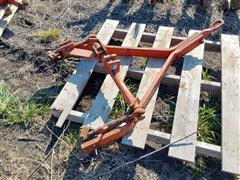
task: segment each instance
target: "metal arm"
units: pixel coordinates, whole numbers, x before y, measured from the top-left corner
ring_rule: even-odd
[[[17,6],[19,9],[24,9],[25,8],[24,5],[16,0],[0,0],[0,6],[4,6],[10,4]]]
[[[110,122],[101,127],[90,132],[84,135],[86,141],[81,146],[85,153],[90,153],[95,149],[120,138],[129,133],[134,127],[136,123],[144,118],[144,110],[148,104],[160,83],[164,75],[167,71],[172,62],[180,58],[201,44],[210,33],[219,29],[223,24],[223,20],[217,20],[208,28],[200,32],[196,32],[185,40],[174,46],[168,49],[139,48],[134,48],[114,46],[105,46],[98,40],[96,36],[91,36],[85,41],[74,45],[71,41],[67,41],[60,45],[59,49],[48,53],[49,57],[54,61],[67,57],[76,57],[93,58],[102,63],[106,72],[110,74],[126,101],[130,107],[130,115],[124,118]],[[133,96],[124,82],[120,77],[118,73],[120,69],[120,61],[117,57],[117,55],[126,56],[137,56],[159,58],[167,58],[163,66],[153,81],[153,82],[141,100]]]

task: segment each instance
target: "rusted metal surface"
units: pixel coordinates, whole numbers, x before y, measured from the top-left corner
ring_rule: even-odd
[[[168,69],[172,62],[180,58],[201,44],[210,33],[219,29],[223,24],[223,20],[216,20],[210,27],[199,32],[197,32],[178,44],[168,49],[139,48],[112,46],[105,46],[95,36],[91,36],[85,41],[77,44],[73,44],[72,41],[67,41],[61,44],[59,48],[55,51],[48,52],[49,57],[54,61],[56,61],[66,57],[76,57],[93,58],[102,63],[106,73],[110,74],[123,96],[125,101],[127,102],[130,107],[129,115],[121,120],[111,121],[100,128],[89,132],[86,136],[86,141],[81,145],[82,149],[85,153],[91,153],[93,150],[118,139],[129,133],[134,127],[136,123],[144,118],[144,110],[148,104]],[[133,95],[119,75],[120,61],[117,56],[136,56],[158,58],[167,58],[163,66],[153,81],[152,84],[141,100]]]
[[[14,5],[18,7],[20,9],[24,9],[25,8],[24,5],[16,0],[0,0],[0,6],[10,5],[8,4],[13,5]]]

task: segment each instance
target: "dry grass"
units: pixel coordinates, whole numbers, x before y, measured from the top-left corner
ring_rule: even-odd
[[[201,29],[217,18],[223,18],[229,22],[225,24],[223,31],[229,33],[235,33],[240,30],[238,21],[236,21],[236,13],[232,12],[225,16],[221,10],[219,12],[220,2],[216,0],[212,1],[212,5],[207,12],[202,8],[197,5],[197,0],[191,1],[185,1],[188,3],[183,4],[183,0],[179,1],[174,0],[150,5],[142,0],[124,4],[119,0],[110,1],[108,0],[94,0],[90,3],[85,0],[35,1],[29,0],[29,6],[26,12],[20,10],[15,17],[11,29],[15,34],[10,40],[2,40],[10,46],[0,51],[1,56],[14,63],[3,70],[4,64],[1,64],[1,71],[10,71],[4,74],[4,80],[11,85],[22,86],[27,86],[25,90],[34,91],[44,88],[43,84],[50,83],[55,84],[54,77],[50,80],[45,78],[52,76],[62,80],[67,78],[69,74],[65,65],[52,67],[46,57],[46,52],[50,49],[57,47],[59,42],[55,41],[47,42],[42,42],[37,38],[33,38],[32,34],[38,34],[40,30],[48,28],[51,29],[61,29],[61,37],[58,32],[41,32],[39,37],[45,39],[52,38],[61,41],[68,39],[79,41],[85,38],[89,34],[98,32],[106,18],[120,20],[119,27],[128,28],[133,21],[147,24],[146,32],[156,32],[159,25],[175,27],[175,35],[182,36],[186,36],[190,29]],[[97,156],[87,157],[81,153],[79,149],[78,132],[74,130],[70,130],[56,148],[53,158],[54,159],[53,170],[53,179],[89,178],[102,172],[106,172],[124,162],[131,160],[148,151],[148,148],[143,152],[132,149],[128,149],[118,144],[114,144],[100,151]],[[6,132],[4,137],[0,139],[1,144],[0,153],[1,157],[0,170],[0,178],[7,179],[21,179],[27,176],[32,168],[36,166],[43,157],[44,149],[47,143],[29,143],[20,145],[17,141],[12,142],[20,131],[15,129],[11,132]],[[165,158],[167,154],[160,154],[158,156],[128,167],[102,179],[122,179],[126,178],[133,179],[150,179],[192,178],[193,173],[199,175],[199,171],[187,171],[185,167],[177,161]],[[50,176],[50,170],[51,164],[50,159],[40,169],[35,175],[33,179],[42,178],[47,180]],[[208,166],[204,169],[204,165],[200,161],[200,177],[215,178],[225,175],[218,172],[211,176],[213,168]],[[28,72],[28,77],[22,73],[17,72],[20,68],[17,65],[21,62],[30,62],[35,65]],[[123,111],[115,113],[120,115],[125,113],[125,105],[121,102],[118,108],[118,112],[122,107]],[[171,111],[166,111],[162,118],[166,118],[173,115]],[[141,67],[145,66],[145,61],[143,59]],[[215,164],[214,170],[220,166]],[[61,68],[63,73],[58,72]],[[3,150],[3,146],[8,147]],[[1,137],[3,132],[0,131]],[[47,138],[49,134],[45,134]],[[219,38],[219,36],[213,38]]]
[[[34,37],[40,40],[57,40],[59,39],[61,34],[61,30],[57,28],[52,28],[50,29],[46,30],[48,31],[41,31],[34,34]]]

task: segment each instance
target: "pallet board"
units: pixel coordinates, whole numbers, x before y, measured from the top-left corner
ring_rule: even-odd
[[[222,170],[228,172],[236,174],[240,174],[240,113],[240,57],[239,36],[227,35],[223,34],[221,38],[222,40]]]
[[[14,15],[18,9],[16,6],[12,5],[7,5],[9,6],[4,6],[0,8],[0,20],[1,18],[0,23],[0,37],[1,37],[5,29],[11,20]],[[9,15],[8,16],[4,16],[5,12],[8,8],[10,9],[12,13]],[[19,0],[20,4],[22,1],[23,0]]]
[[[148,129],[150,125],[154,108],[155,106],[156,98],[157,100],[158,89],[157,89],[147,107],[146,108],[145,119],[137,123],[133,130],[127,136],[123,137],[122,142],[124,144],[144,149],[147,137],[147,133],[146,129]],[[159,59],[149,58],[141,81],[137,95],[141,100],[142,98],[150,86],[157,73],[159,72],[164,63],[164,59]],[[173,28],[161,27],[159,27],[153,46],[153,48],[167,48],[169,47],[171,42],[171,38],[173,34]]]
[[[196,154],[222,159],[222,170],[228,172],[235,174],[240,174],[240,120],[239,116],[240,108],[240,83],[240,60],[239,37],[230,35],[222,35],[222,42],[206,41],[188,54],[185,57],[181,76],[169,74],[165,75],[161,83],[166,85],[173,86],[179,89],[173,126],[171,134],[151,129],[149,129],[157,92],[155,94],[146,110],[146,117],[144,121],[138,123],[132,132],[127,136],[122,139],[122,143],[143,149],[147,141],[153,141],[156,143],[167,144],[197,131],[198,115],[200,93],[201,89],[219,97],[222,93],[222,146],[197,141],[196,134],[190,137],[176,145],[169,148],[169,156],[191,162],[194,162]],[[59,96],[55,101],[52,107],[52,114],[60,119],[62,125],[66,119],[96,128],[107,122],[117,95],[119,91],[111,78],[107,75],[96,98],[93,102],[90,111],[85,113],[77,111],[72,109],[78,99],[92,72],[105,73],[102,64],[85,61],[87,65],[79,71],[80,65],[77,70],[66,85],[72,83],[69,88],[63,89]],[[106,20],[100,32],[107,38],[105,44],[112,38],[123,39],[123,46],[128,46],[137,47],[139,42],[154,44],[153,47],[166,47],[171,46],[185,39],[172,36],[173,29],[168,27],[160,27],[157,34],[144,32],[145,24],[132,24],[129,30],[117,29],[118,21]],[[148,62],[144,70],[135,70],[129,68],[131,57],[120,57],[122,66],[121,71],[121,78],[130,77],[141,81],[137,96],[141,98],[150,83],[150,79],[153,79],[155,73],[159,71],[163,62],[158,59],[153,59],[149,58]],[[201,79],[203,54],[205,50],[222,53],[222,82],[207,81]],[[65,112],[64,119],[60,116]],[[81,88],[75,84],[80,83]],[[75,76],[74,80],[71,79]]]
[[[211,144],[198,141],[196,143],[196,153],[199,154],[207,156],[212,157],[219,159],[221,159],[221,148],[220,146]],[[170,143],[171,134],[163,132],[162,132],[155,130],[149,129],[148,134],[147,140],[150,141],[161,144],[165,145]]]
[[[118,88],[115,84],[113,80],[110,75],[107,75],[97,96],[93,103],[93,104],[89,113],[83,124],[95,129],[107,122],[116,98],[119,92]],[[144,31],[146,25],[144,24],[139,24],[133,23],[130,28],[122,44],[123,47],[129,46],[132,47],[137,47],[140,41],[142,34]],[[132,58],[128,57],[119,57],[120,61],[121,59],[120,76],[123,80],[124,79],[127,73]]]
[[[8,7],[9,6],[0,6],[0,19],[2,19],[4,15],[6,10]]]
[[[199,104],[200,98],[200,85],[202,73],[202,65],[204,50],[204,43],[199,46],[186,55],[185,54],[183,65],[180,83],[178,93],[175,112],[171,136],[171,143],[176,141],[189,135],[197,131],[198,117]],[[191,162],[195,162],[196,140],[196,133],[189,137],[177,143],[170,147],[168,155],[172,157]],[[190,31],[188,35],[192,35],[195,31]]]
[[[210,93],[213,95],[220,95],[221,93],[221,84],[222,83],[213,81],[205,80],[201,80],[201,91],[205,91]],[[180,81],[180,77],[179,75],[167,74],[166,74],[161,82],[161,84],[166,85],[178,87],[178,85]],[[142,70],[129,69],[127,74],[127,78],[128,77],[138,80],[141,80],[144,73],[144,71]],[[94,72],[101,73],[106,73],[101,64],[97,64],[95,67]]]
[[[205,50],[215,52],[221,52],[221,43],[219,41],[205,40]],[[141,37],[141,42],[148,43],[152,44],[154,41],[156,37],[156,34],[154,33],[144,32],[142,38]],[[126,35],[128,30],[122,29],[117,28],[113,35],[113,38],[119,39],[123,39]],[[172,37],[171,46],[173,46],[177,44],[186,39],[186,37],[180,37],[174,36]]]
[[[56,126],[58,127],[62,127],[70,112],[73,108],[88,81],[89,78],[97,62],[96,60],[84,60],[82,59],[79,64],[76,70],[68,81],[63,88],[51,107],[51,110],[56,112],[55,113],[60,113]],[[112,36],[112,35],[118,24],[118,21],[108,20],[103,24],[103,25],[97,36],[104,44],[108,44]]]

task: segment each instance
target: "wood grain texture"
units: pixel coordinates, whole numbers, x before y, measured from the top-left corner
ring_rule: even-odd
[[[197,131],[198,119],[198,115],[200,96],[200,88],[202,72],[202,63],[204,52],[204,44],[202,44],[196,48],[189,53],[184,57],[184,61],[182,71],[177,100],[172,131],[171,138],[171,142],[176,141]],[[172,157],[176,158],[190,162],[195,162],[196,142],[196,132],[195,134],[181,141],[170,147],[168,155]],[[192,29],[189,33],[189,36],[195,32]]]
[[[212,94],[213,95],[219,95],[221,92],[221,84],[222,83],[213,81],[205,80],[201,80],[201,89],[202,91],[206,91]],[[179,75],[167,74],[162,78],[161,84],[178,87],[178,85],[180,81],[180,77]],[[127,73],[127,77],[129,77],[137,80],[141,80],[144,73],[144,71],[143,70],[129,69]],[[106,73],[104,70],[102,65],[101,64],[97,64],[94,69],[94,72],[102,73]]]
[[[221,53],[221,45],[220,41],[205,40],[205,50],[210,51],[217,52]],[[144,32],[141,39],[141,42],[146,43],[151,43],[151,45],[154,41],[156,36],[156,33],[154,33]],[[123,29],[121,29],[117,28],[113,35],[113,38],[122,39],[124,38],[127,33],[127,30]],[[171,45],[172,46],[176,45],[177,44],[186,39],[186,37],[184,37],[172,36]]]
[[[78,65],[77,69],[75,70],[73,74],[65,85],[61,91],[59,95],[54,102],[51,107],[52,110],[57,111],[60,113],[59,119],[58,120],[56,124],[57,127],[62,127],[70,112],[74,106],[83,90],[88,81],[97,62],[96,60],[86,60],[82,59]],[[118,24],[118,21],[108,20],[106,20],[102,27],[97,35],[97,36],[104,44],[108,44]]]
[[[151,121],[154,108],[157,97],[158,91],[158,89],[157,89],[147,107],[146,106],[145,119],[137,123],[133,130],[127,136],[123,137],[122,142],[124,144],[144,149],[147,137],[147,129],[149,128]],[[137,95],[141,100],[142,98],[147,91],[151,85],[153,80],[159,72],[164,63],[164,59],[159,59],[149,58],[141,81]],[[163,27],[159,27],[153,46],[153,48],[167,48],[169,47],[171,42],[171,38],[173,34],[173,28]]]
[[[228,172],[240,175],[240,53],[239,40],[239,36],[233,35],[227,35],[223,34],[221,38],[222,42],[222,170]]]
[[[221,159],[221,147],[216,145],[211,144],[198,141],[197,140],[196,147],[196,153],[199,154],[215,158],[220,159]],[[170,143],[171,134],[150,129],[148,131],[147,140],[152,142],[165,145],[166,144]],[[79,111],[72,110],[69,114],[68,119],[74,122],[82,124],[87,115],[87,113],[77,112]],[[58,115],[57,113],[56,116]]]
[[[119,91],[118,87],[115,84],[110,75],[107,75],[95,100],[92,105],[91,109],[87,117],[84,122],[84,126],[85,124],[93,129],[97,128],[102,125],[108,121],[108,117],[110,114],[115,101],[116,96],[118,95]],[[122,44],[122,46],[137,47],[140,41],[142,35],[144,31],[146,25],[144,24],[139,24],[133,23],[130,28]],[[120,73],[121,78],[124,79],[127,73],[132,58],[130,57],[118,57],[121,61],[121,65],[119,75]]]
[[[69,114],[68,115],[67,120],[69,120],[75,123],[77,123],[82,124],[85,119],[87,115],[87,113],[79,112],[81,111],[71,110]],[[54,110],[52,110],[52,114],[53,116],[58,118],[60,115],[60,113],[58,111]]]
[[[5,12],[8,7],[9,6],[0,6],[0,19],[2,19],[3,15],[4,17]]]
[[[199,154],[215,158],[220,159],[221,159],[221,147],[216,145],[211,144],[198,141],[196,143],[196,153]],[[171,134],[154,130],[150,129],[149,128],[147,140],[156,143],[163,144],[163,145],[171,143],[170,142]]]

